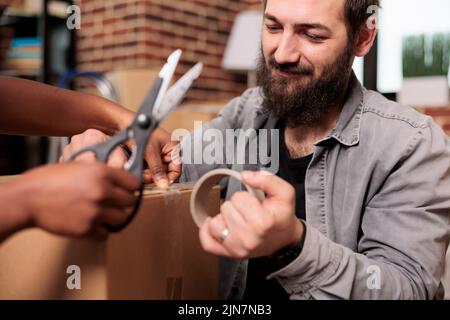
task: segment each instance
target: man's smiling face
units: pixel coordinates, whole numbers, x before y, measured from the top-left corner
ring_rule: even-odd
[[[320,77],[327,66],[335,62],[338,57],[348,45],[348,39],[344,13],[345,0],[269,0],[266,7],[264,24],[262,36],[262,43],[264,55],[267,62],[271,57],[279,64],[296,64],[300,71],[304,71],[305,75],[298,77],[305,81],[311,81]],[[275,71],[271,74],[275,77],[295,77],[294,73]]]
[[[292,125],[306,124],[317,122],[328,106],[334,102],[342,91],[346,89],[354,56],[349,40],[345,19],[344,8],[345,0],[268,0],[264,16],[264,23],[262,35],[262,56],[259,64],[258,77],[266,95],[266,107],[272,110],[281,118],[288,122],[292,119]]]

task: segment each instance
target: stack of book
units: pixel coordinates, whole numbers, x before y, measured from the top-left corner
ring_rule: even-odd
[[[37,38],[14,38],[11,42],[11,46],[10,50],[7,55],[5,63],[4,68],[7,72],[18,75],[22,75],[29,76],[37,75],[41,66],[42,56],[42,43],[41,39]]]

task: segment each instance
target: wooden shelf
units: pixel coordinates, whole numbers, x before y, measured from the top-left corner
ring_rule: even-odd
[[[6,17],[27,18],[36,18],[42,15],[42,7],[39,11],[38,9],[39,6],[35,8],[29,8],[32,10],[27,10],[26,8],[18,7],[20,8],[13,7],[9,7],[4,14]],[[70,1],[53,0],[48,2],[48,6],[47,8],[49,17],[59,18],[62,19],[66,19],[67,15],[66,11],[67,7],[70,3]]]
[[[0,26],[7,26],[14,31],[14,38],[40,38],[42,43],[41,65],[39,69],[24,70],[15,70],[5,65],[6,70],[0,70],[0,76],[9,76],[35,80],[50,84],[54,83],[62,71],[75,68],[75,44],[76,36],[75,31],[69,31],[66,27],[67,12],[65,13],[67,5],[73,5],[75,0],[32,0],[41,3],[41,10],[25,10],[9,7],[0,18]],[[43,137],[21,137],[0,135],[0,142],[9,146],[3,150],[11,150],[0,157],[0,174],[16,174],[40,164],[45,163],[47,155],[47,139]],[[59,37],[66,38],[70,46],[66,49],[57,47]],[[65,57],[66,61],[62,62],[53,58],[57,55]],[[61,7],[55,11],[54,7],[55,3]]]
[[[0,70],[0,76],[17,77],[32,78],[36,78],[39,76],[39,72],[22,72],[14,70]]]

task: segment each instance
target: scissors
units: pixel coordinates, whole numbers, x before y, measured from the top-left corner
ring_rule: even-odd
[[[134,218],[140,207],[142,199],[144,185],[143,178],[145,152],[149,138],[160,122],[166,118],[180,103],[195,80],[199,77],[203,67],[203,63],[198,63],[174,84],[166,94],[167,89],[180,59],[182,51],[178,49],[169,56],[166,63],[161,70],[153,85],[150,89],[140,107],[133,121],[129,126],[106,141],[96,145],[84,148],[71,155],[70,160],[73,160],[82,154],[90,152],[95,155],[98,162],[106,163],[113,150],[122,146],[127,140],[134,140],[135,144],[132,148],[130,158],[124,166],[125,170],[131,173],[140,179],[141,184],[136,202],[126,221],[122,225],[116,226],[104,225],[111,232],[118,232],[124,229]]]

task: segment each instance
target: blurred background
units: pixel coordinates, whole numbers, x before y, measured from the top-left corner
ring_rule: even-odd
[[[167,57],[174,49],[181,48],[184,52],[176,74],[180,76],[199,60],[205,64],[205,69],[182,105],[163,125],[168,131],[178,128],[193,129],[194,120],[209,121],[232,98],[242,93],[247,87],[255,84],[254,72],[255,58],[259,51],[259,37],[262,20],[260,0],[78,0],[74,1],[50,0],[0,0],[0,7],[6,8],[0,20],[0,75],[21,77],[104,96],[132,109],[137,108],[152,81]],[[450,0],[384,0],[379,15],[379,37],[372,52],[364,59],[357,59],[354,67],[356,74],[368,89],[377,90],[389,98],[412,106],[434,118],[446,132],[450,134],[449,71],[450,41]],[[0,175],[16,174],[40,164],[56,160],[63,140],[45,137],[24,137],[0,136]]]

